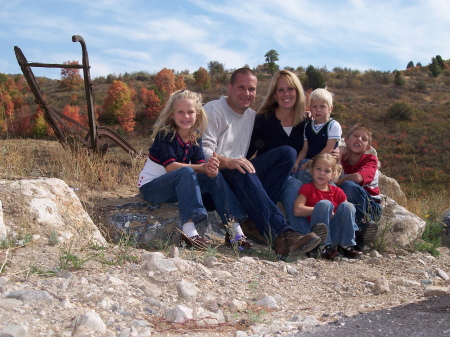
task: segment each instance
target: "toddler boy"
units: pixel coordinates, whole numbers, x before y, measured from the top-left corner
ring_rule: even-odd
[[[311,177],[305,166],[306,162],[315,156],[320,153],[330,153],[337,146],[342,134],[342,129],[339,123],[330,117],[333,107],[333,102],[332,93],[327,90],[322,88],[318,88],[311,93],[309,98],[310,102],[310,108],[312,120],[306,123],[304,131],[304,144],[302,149],[298,155],[292,172],[296,172],[295,177],[305,183],[311,182]]]

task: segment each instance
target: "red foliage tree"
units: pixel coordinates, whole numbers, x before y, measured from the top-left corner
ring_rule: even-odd
[[[119,123],[124,132],[133,132],[136,121],[135,123],[135,106],[133,102],[128,102],[121,107],[117,117]]]
[[[160,92],[164,94],[165,97],[167,97],[172,93],[174,92],[176,87],[175,82],[175,75],[172,70],[165,68],[160,71],[157,74],[154,80],[154,83]]]
[[[186,87],[186,85],[184,81],[184,76],[182,75],[177,75],[175,81],[175,89],[178,90],[185,89]]]
[[[61,74],[60,87],[66,89],[71,90],[78,89],[81,85],[83,83],[83,79],[80,74],[80,70],[75,68],[62,68],[61,70]],[[68,65],[79,65],[78,61],[68,61],[63,63],[63,64]]]
[[[146,119],[151,120],[152,120],[157,117],[161,110],[161,101],[154,91],[155,90],[148,90],[147,88],[143,87],[141,89],[141,99],[145,107],[143,112]]]
[[[103,112],[101,115],[101,119],[107,123],[112,125],[119,124],[125,131],[129,132],[134,129],[135,106],[131,101],[131,90],[123,81],[114,81],[113,82],[108,90],[107,96],[104,102],[103,108]]]
[[[69,105],[65,105],[62,111],[63,114],[77,122],[83,124],[83,120],[81,117],[80,112],[80,108],[76,106]],[[78,126],[70,121],[66,120],[67,123],[69,127],[74,128],[80,131]]]

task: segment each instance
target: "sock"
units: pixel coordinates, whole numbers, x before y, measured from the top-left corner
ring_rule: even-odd
[[[238,235],[244,236],[244,234],[239,223],[233,223],[233,229],[235,238]]]
[[[188,222],[184,224],[183,223],[182,229],[183,233],[190,238],[191,237],[198,235],[199,235],[195,227],[195,224],[192,222]]]

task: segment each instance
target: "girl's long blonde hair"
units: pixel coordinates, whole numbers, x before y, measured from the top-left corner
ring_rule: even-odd
[[[290,71],[286,70],[279,70],[273,77],[270,83],[269,89],[259,110],[258,109],[258,114],[263,114],[267,117],[278,107],[278,103],[275,99],[275,92],[277,89],[277,82],[280,78],[284,78],[289,85],[296,90],[297,95],[296,102],[294,108],[294,123],[293,127],[297,125],[305,119],[305,115],[306,101],[304,91],[301,83],[297,75]]]
[[[184,89],[173,92],[170,96],[153,127],[153,132],[151,138],[154,140],[158,133],[162,132],[165,134],[173,133],[174,138],[176,131],[176,125],[172,117],[174,112],[176,102],[181,99],[191,99],[194,103],[196,115],[196,121],[189,131],[189,137],[192,142],[197,143],[197,141],[202,135],[207,125],[207,117],[202,105],[202,97],[200,94]]]

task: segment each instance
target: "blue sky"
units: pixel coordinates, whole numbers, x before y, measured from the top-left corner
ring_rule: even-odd
[[[441,55],[443,59],[450,59],[450,1],[444,0],[405,1],[387,0],[323,0],[114,0],[0,0],[0,73],[12,74],[21,73],[12,47],[19,46],[30,62],[60,63],[73,60],[81,61],[81,46],[71,41],[72,35],[81,35],[87,43],[92,77],[141,71],[155,73],[165,67],[180,71],[187,69],[192,72],[214,60],[223,63],[227,69],[237,68],[247,64],[252,68],[265,62],[264,54],[274,48],[279,54],[278,66],[306,67],[311,64],[316,67],[326,66],[331,71],[335,66],[363,70],[370,69],[388,71],[405,68],[409,60],[427,65],[433,56]],[[60,79],[60,70],[34,69],[35,75]]]

